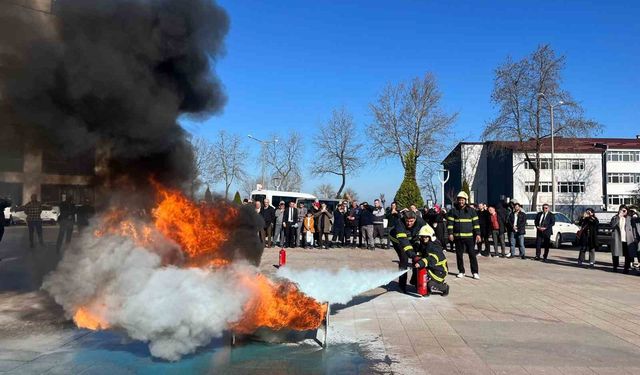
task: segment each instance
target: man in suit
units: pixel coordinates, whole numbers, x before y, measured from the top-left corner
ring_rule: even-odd
[[[543,211],[537,213],[535,220],[536,234],[536,255],[535,260],[540,260],[541,246],[544,244],[545,249],[543,259],[546,262],[548,256],[550,244],[550,240],[553,233],[552,229],[555,223],[555,217],[553,213],[549,211],[549,205],[545,203],[543,206]]]
[[[296,243],[295,238],[297,232],[298,218],[298,210],[295,206],[295,201],[289,202],[289,207],[285,208],[283,219],[283,226],[285,230],[285,242],[284,247],[296,247]]]

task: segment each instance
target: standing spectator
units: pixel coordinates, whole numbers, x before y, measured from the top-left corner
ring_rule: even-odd
[[[60,205],[60,215],[58,219],[59,231],[56,244],[56,251],[59,253],[62,247],[63,240],[65,240],[66,245],[70,243],[75,222],[76,211],[76,207],[73,201],[73,196],[69,195],[70,196],[63,196],[63,200]]]
[[[307,210],[306,215],[303,222],[303,243],[302,247],[305,248],[309,246],[313,249],[314,243],[314,238],[315,226],[313,214],[310,210]]]
[[[482,255],[486,257],[491,256],[489,239],[491,236],[492,231],[491,226],[491,219],[485,203],[478,203],[478,214],[480,229],[481,240],[478,244],[478,250]],[[483,248],[483,243],[484,245],[484,251]]]
[[[394,201],[386,211],[387,227],[389,231],[396,226],[397,223],[400,218],[400,212],[398,208],[397,202]],[[387,245],[390,246],[391,237],[389,235],[387,238]]]
[[[273,245],[273,240],[274,230],[276,219],[276,209],[270,205],[270,199],[264,199],[264,204],[261,213],[262,218],[264,222],[264,234],[263,236],[265,244],[267,248],[271,248]]]
[[[318,199],[314,199],[316,200],[314,201],[309,209],[315,218],[316,216],[320,211],[321,207],[321,205]],[[319,241],[318,236],[320,235],[318,225],[318,220],[314,220],[315,230],[313,234],[314,235],[314,239],[315,247],[319,247]]]
[[[505,241],[504,239],[505,227],[503,219],[501,218],[494,207],[490,206],[488,209],[489,215],[490,225],[493,243],[494,249],[494,256],[497,257],[499,256],[498,249],[498,242],[501,246],[501,257],[505,258]]]
[[[589,253],[589,265],[592,269],[595,265],[595,250],[597,247],[597,231],[599,220],[595,217],[595,213],[592,208],[588,208],[584,213],[582,219],[580,220],[581,232],[581,236],[585,236],[585,242],[586,246],[580,251],[578,259],[578,265],[582,265],[584,261],[585,253],[588,249]]]
[[[545,203],[543,206],[543,211],[538,213],[535,218],[536,236],[536,253],[535,260],[540,260],[541,246],[544,245],[545,251],[544,249],[543,261],[546,262],[548,256],[551,238],[553,233],[552,229],[555,224],[555,217],[553,213],[549,211],[549,205]]]
[[[619,265],[619,257],[623,254],[625,258],[624,263],[623,273],[627,274],[628,273],[634,258],[637,252],[637,240],[636,236],[638,235],[637,221],[629,215],[629,210],[627,206],[621,204],[618,214],[612,218],[611,223],[613,239],[612,247],[613,267],[614,272],[616,272]]]
[[[27,217],[26,219],[28,228],[30,245],[31,248],[35,248],[34,247],[33,237],[34,231],[36,232],[41,246],[44,246],[43,240],[42,225],[41,212],[42,214],[42,206],[41,202],[37,200],[37,195],[32,193],[31,200],[27,204],[22,207],[24,210]]]
[[[303,224],[304,219],[308,210],[307,209],[302,202],[298,202],[298,221],[296,229],[296,244],[301,245],[305,244],[305,239],[301,237],[304,235],[302,234]]]
[[[295,205],[295,201],[290,201],[289,204],[284,213],[283,221],[283,225],[285,232],[286,237],[284,247],[294,248],[296,245],[295,236],[297,232],[296,228],[298,223],[298,211]]]
[[[345,247],[345,230],[346,212],[344,204],[340,203],[334,212],[333,217],[332,238],[332,242],[333,246],[338,247]]]
[[[319,232],[317,236],[318,240],[318,246],[323,249],[327,249],[327,245],[330,245],[329,236],[331,232],[331,221],[333,218],[331,211],[327,207],[325,203],[322,203],[320,209],[314,216],[315,221],[317,229]]]
[[[385,243],[389,240],[385,240],[385,231],[384,224],[385,214],[385,210],[381,203],[380,199],[375,199],[374,201],[373,218],[374,216],[373,225],[373,239],[374,243],[373,246],[375,246],[375,238],[379,238],[379,244],[380,248],[387,249],[387,244]]]
[[[359,229],[359,225],[360,211],[358,207],[357,201],[351,201],[351,207],[348,212],[346,219],[346,223],[345,230],[348,241],[352,248],[355,248],[356,244],[356,239],[358,236]]]
[[[435,231],[436,238],[443,248],[446,248],[447,238],[447,221],[445,217],[444,213],[440,207],[440,205],[436,204],[427,213],[427,223]]]
[[[508,224],[509,235],[511,247],[511,253],[506,257],[515,257],[515,252],[516,242],[517,242],[521,259],[525,259],[525,249],[524,240],[526,229],[526,214],[521,211],[521,206],[518,202],[514,202],[513,207],[514,211],[509,215]]]
[[[374,220],[373,209],[369,206],[367,202],[362,203],[362,210],[360,213],[360,231],[362,235],[364,243],[367,249],[371,250],[375,250],[375,245],[373,236],[374,224]]]
[[[464,261],[463,257],[465,250],[468,254],[472,273],[474,279],[479,279],[478,263],[476,256],[474,239],[476,243],[480,241],[480,231],[479,220],[476,211],[471,207],[467,205],[468,196],[464,191],[458,192],[456,205],[449,211],[447,218],[448,226],[449,241],[455,241],[456,256],[458,271],[457,278],[464,278],[465,274]]]
[[[0,241],[1,243],[4,234],[5,228],[4,229],[5,224],[4,211],[7,207],[11,207],[11,204],[9,200],[5,198],[0,197],[0,213],[2,213],[2,221],[0,224]]]
[[[507,231],[507,224],[510,212],[509,209],[509,205],[505,202],[501,202],[501,203],[497,205],[496,210],[498,217],[501,221],[505,229],[505,234]],[[510,253],[507,255],[510,256]]]
[[[278,247],[284,246],[285,240],[285,236],[284,231],[283,222],[285,207],[285,202],[280,200],[278,208],[275,212],[274,239]]]
[[[89,226],[89,221],[93,216],[95,214],[95,210],[90,201],[89,198],[85,198],[84,203],[80,205],[77,209],[77,224],[79,232],[81,232]]]
[[[259,219],[259,222],[261,222],[258,226],[259,229],[257,234],[260,241],[264,248],[265,241],[264,230],[264,221],[262,218],[262,203],[259,201],[255,201],[254,204],[254,209]]]

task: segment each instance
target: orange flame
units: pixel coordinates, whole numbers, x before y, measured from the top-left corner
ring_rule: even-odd
[[[150,219],[146,212],[133,212],[123,209],[114,209],[104,215],[100,229],[95,231],[95,236],[117,235],[131,238],[137,245],[152,249],[154,234],[158,232],[177,243],[187,258],[187,266],[219,268],[229,265],[230,261],[219,251],[232,233],[238,213],[238,208],[218,201],[215,208],[206,204],[196,204],[177,191],[168,189],[152,181],[158,193],[158,205],[151,213],[153,224],[145,224],[140,220],[131,220],[132,216]],[[243,318],[232,327],[237,333],[251,333],[262,326],[277,330],[285,328],[297,330],[307,330],[317,328],[325,317],[327,308],[304,294],[291,282],[274,282],[261,274],[250,275],[244,274],[239,282],[253,293],[246,305]],[[97,313],[100,309],[92,302],[77,309],[73,318],[78,327],[95,330],[109,328],[108,322]]]
[[[248,302],[245,308],[245,313],[241,321],[237,322],[233,328],[236,332],[245,334],[255,332],[260,326],[278,330],[286,328],[296,330],[308,330],[318,328],[325,317],[327,307],[299,291],[295,284],[288,282],[275,283],[260,273],[252,277],[243,277],[242,284],[246,287],[251,288],[255,294]]]
[[[207,265],[211,266],[227,264],[218,252],[221,247],[228,239],[228,235],[231,230],[229,226],[237,216],[237,208],[230,206],[221,206],[225,203],[217,203],[217,208],[204,204],[197,204],[191,201],[179,192],[166,189],[156,185],[161,200],[156,208],[152,212],[155,222],[156,229],[165,236],[171,239],[180,245],[184,253],[192,260],[189,264],[198,266]],[[208,258],[202,262],[197,262],[197,258]]]
[[[103,319],[102,319],[96,314],[92,312],[86,307],[81,307],[75,312],[73,319],[76,324],[79,328],[84,328],[92,330],[105,329],[109,328],[109,324]]]

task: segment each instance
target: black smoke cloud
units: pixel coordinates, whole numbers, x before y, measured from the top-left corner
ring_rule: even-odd
[[[17,134],[54,147],[66,156],[72,157],[97,146],[108,149],[109,179],[121,177],[143,186],[151,175],[167,186],[179,187],[193,175],[193,155],[186,133],[177,122],[181,116],[206,116],[220,112],[226,101],[222,85],[213,71],[213,64],[224,52],[223,40],[229,29],[229,19],[225,11],[211,0],[61,0],[53,2],[50,14],[15,5],[26,3],[3,0],[0,5],[0,132],[7,137]]]

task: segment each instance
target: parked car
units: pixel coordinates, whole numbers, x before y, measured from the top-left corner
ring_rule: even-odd
[[[613,229],[610,224],[611,220],[614,216],[618,214],[617,212],[596,212],[595,215],[599,222],[598,225],[597,241],[598,241],[599,248],[605,247],[609,251],[611,251],[613,239],[612,233]]]
[[[555,218],[555,224],[553,227],[553,233],[551,239],[551,243],[554,248],[559,248],[564,243],[570,243],[577,246],[577,233],[580,228],[571,221],[565,214],[558,212],[554,212]],[[526,212],[527,221],[526,226],[525,241],[535,241],[537,235],[535,225],[535,218],[538,212]]]
[[[60,215],[60,210],[59,206],[55,205],[47,204],[43,204],[42,209],[41,218],[42,222],[56,224]],[[12,224],[22,224],[26,223],[27,216],[23,209],[17,208],[11,208],[11,220]]]

